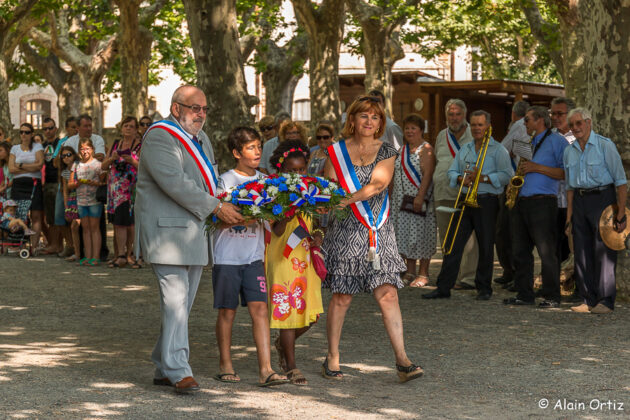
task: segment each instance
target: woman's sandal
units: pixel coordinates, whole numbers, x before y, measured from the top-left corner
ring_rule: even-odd
[[[81,258],[77,263],[78,266],[84,266],[89,264],[89,259],[87,258]]]
[[[429,281],[429,277],[424,275],[417,275],[409,285],[409,287],[418,288],[422,288],[428,285]]]
[[[124,267],[127,263],[127,260],[125,255],[119,255],[119,256],[113,259],[108,265],[109,268],[120,268]],[[119,260],[123,260],[125,262],[121,263],[118,263]]]
[[[423,376],[424,372],[421,366],[416,365],[412,363],[406,367],[396,364],[397,373],[399,378],[399,383],[404,383],[409,381]]]
[[[99,265],[99,260],[96,258],[91,258],[93,259],[89,259],[84,265],[88,265],[94,267]]]
[[[228,383],[238,383],[241,381],[236,372],[232,373],[221,373],[217,374],[212,378],[214,379],[221,382]],[[237,379],[226,379],[226,377],[230,377],[230,376],[235,378]]]
[[[290,381],[291,383],[295,385],[302,386],[308,385],[308,382],[302,373],[298,368],[297,368],[287,371],[286,373],[287,377]]]
[[[328,366],[328,361],[326,357],[325,361],[322,366],[322,376],[327,379],[334,379],[339,380],[343,378],[343,372],[340,370],[334,371],[329,369]]]
[[[405,285],[409,285],[415,278],[416,276],[413,274],[409,272],[405,272],[402,276],[402,280]]]

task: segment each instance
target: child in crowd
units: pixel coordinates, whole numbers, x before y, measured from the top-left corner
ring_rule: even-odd
[[[75,251],[74,255],[67,257],[66,261],[74,262],[80,260],[80,243],[79,232],[80,222],[78,214],[77,198],[77,194],[76,190],[71,190],[68,186],[70,180],[72,167],[78,161],[78,156],[72,147],[68,146],[62,146],[59,153],[60,160],[59,163],[59,179],[62,189],[64,204],[64,214],[66,221],[70,224],[70,228],[72,237],[73,247]]]
[[[101,242],[101,234],[99,226],[99,222],[102,211],[102,206],[96,198],[97,188],[102,185],[106,174],[101,168],[101,162],[94,158],[94,147],[92,141],[88,138],[81,138],[78,147],[81,161],[75,163],[72,168],[70,178],[67,187],[71,190],[76,190],[77,197],[78,213],[83,229],[83,238],[85,250],[85,257],[79,261],[79,265],[97,266],[100,252]]]
[[[6,200],[10,195],[10,189],[12,181],[12,174],[10,174],[8,165],[11,147],[10,143],[2,141],[0,144],[0,202]]]
[[[6,200],[3,205],[3,212],[0,224],[3,229],[13,232],[16,232],[23,229],[24,234],[30,236],[36,233],[28,227],[24,221],[16,217],[17,207],[17,203],[12,200]]]
[[[323,239],[323,232],[318,229],[313,230],[313,223],[311,219],[294,216],[273,224],[271,240],[267,247],[266,260],[266,272],[269,294],[270,327],[280,329],[280,334],[275,343],[280,359],[280,365],[292,383],[298,385],[307,385],[307,380],[295,364],[295,341],[302,335],[316,322],[323,311],[321,292],[321,281],[312,264],[310,246],[321,246]],[[306,175],[309,152],[301,141],[289,140],[279,144],[269,161],[278,172],[290,172]],[[286,246],[294,232],[302,232],[298,237],[306,236],[285,256]]]
[[[216,326],[216,333],[220,356],[220,372],[214,378],[223,382],[239,382],[240,380],[233,367],[230,350],[233,324],[240,297],[241,305],[247,307],[252,320],[254,340],[257,348],[259,371],[259,386],[272,386],[289,382],[285,376],[275,373],[271,367],[270,356],[270,334],[267,307],[267,288],[263,262],[265,246],[264,241],[264,227],[260,222],[253,220],[244,225],[220,225],[214,237],[212,281],[214,293],[214,307],[219,311]],[[237,162],[236,167],[220,176],[220,188],[227,190],[248,181],[257,180],[265,176],[257,170],[260,163],[262,151],[262,144],[258,132],[249,127],[237,127],[228,136],[227,144]]]

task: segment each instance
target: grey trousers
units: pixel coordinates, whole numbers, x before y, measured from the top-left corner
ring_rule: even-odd
[[[477,264],[479,255],[477,240],[475,235],[471,235],[464,248],[457,279],[458,282],[465,283],[475,287],[475,280],[477,268]],[[450,218],[451,214],[436,211],[436,219],[438,227],[440,246],[444,243],[444,239]],[[443,206],[452,208],[455,204],[455,200],[440,200],[435,202],[435,207]],[[454,218],[453,226],[457,219],[458,218]]]
[[[157,277],[160,293],[161,323],[160,334],[151,357],[156,366],[155,377],[160,378],[167,377],[173,384],[188,376],[192,376],[192,370],[189,364],[188,319],[200,280],[203,269],[202,265],[186,266],[152,264],[153,270]]]

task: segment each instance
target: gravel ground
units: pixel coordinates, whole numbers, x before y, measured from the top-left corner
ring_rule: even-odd
[[[306,388],[288,385],[271,389],[258,389],[255,351],[247,311],[238,311],[232,345],[236,368],[243,381],[239,384],[222,384],[211,379],[219,367],[214,335],[215,312],[212,308],[212,289],[208,270],[204,275],[190,320],[191,364],[202,391],[192,396],[178,396],[169,388],[153,386],[150,353],[159,329],[157,286],[150,269],[139,270],[78,267],[54,257],[22,259],[12,256],[0,257],[0,418],[102,418],[207,418],[332,419],[439,418],[457,419],[540,418],[605,418],[614,415],[628,417],[630,398],[629,304],[620,303],[612,315],[600,316],[571,313],[568,303],[555,310],[542,310],[532,307],[504,307],[501,299],[510,295],[499,288],[490,302],[475,302],[473,292],[456,291],[450,300],[422,301],[419,295],[425,291],[407,288],[400,292],[408,354],[427,371],[423,378],[406,384],[397,384],[392,353],[375,303],[370,295],[357,296],[348,314],[342,339],[342,368],[347,376],[341,381],[327,381],[319,375],[326,349],[325,316],[298,344],[298,363],[310,382]],[[430,275],[435,279],[441,261],[433,261]]]

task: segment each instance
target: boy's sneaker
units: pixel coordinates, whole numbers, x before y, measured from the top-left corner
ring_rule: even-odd
[[[24,235],[27,236],[31,236],[36,234],[37,233],[33,230],[29,228],[26,228],[24,231]]]

